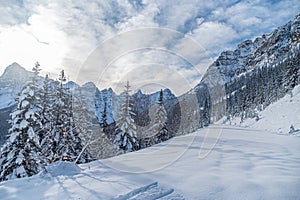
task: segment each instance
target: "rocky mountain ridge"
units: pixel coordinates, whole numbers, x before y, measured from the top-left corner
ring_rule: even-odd
[[[244,97],[233,95],[258,90],[262,90],[266,93],[271,93],[275,91],[283,93],[274,98],[266,95],[256,103],[254,98],[252,104],[262,104],[268,102],[263,107],[284,96],[285,91],[284,87],[290,83],[287,79],[292,76],[297,76],[297,70],[299,74],[299,69],[300,29],[300,13],[291,21],[284,25],[279,27],[269,34],[265,34],[252,40],[247,40],[238,45],[236,50],[230,51],[223,51],[220,55],[210,66],[200,82],[195,88],[188,92],[188,94],[195,93],[201,96],[204,96],[198,92],[204,87],[207,87],[211,104],[207,108],[210,115],[210,121],[216,121],[222,117],[228,115],[233,115],[229,111],[229,107],[233,107],[228,102],[234,98],[239,99],[240,103],[235,100],[235,104],[243,104],[242,101],[248,101]],[[260,81],[259,86],[252,82],[252,86],[249,85],[253,80]],[[272,79],[277,81],[276,86],[272,86]],[[242,107],[248,106],[246,105],[239,105]],[[299,84],[296,80],[294,84]],[[244,108],[239,112],[244,112]],[[264,79],[261,77],[269,77]],[[257,92],[256,96],[260,96]],[[238,114],[238,110],[234,114]],[[289,71],[294,70],[294,72]]]
[[[99,90],[97,86],[92,82],[88,82],[80,86],[76,83],[71,81],[64,84],[70,89],[73,94],[74,99],[73,103],[73,107],[78,107],[77,103],[78,98],[83,99],[84,107],[90,115],[89,119],[94,126],[94,129],[100,128],[99,124],[102,122],[102,114],[106,105],[106,109],[107,123],[114,125],[119,116],[119,109],[121,101],[120,96],[114,92],[111,88],[107,89]],[[1,122],[0,141],[0,145],[4,142],[10,126],[8,122],[10,119],[9,113],[15,108],[16,103],[16,99],[23,85],[28,81],[29,81],[33,73],[28,71],[17,63],[13,63],[6,68],[3,74],[0,78],[0,112]],[[151,94],[143,94],[140,90],[132,95],[131,100],[133,101],[134,109],[138,114],[134,119],[139,123],[143,119],[147,119],[146,112],[151,107],[156,104],[159,96],[159,92]],[[176,98],[174,94],[168,89],[164,89],[164,100]],[[108,133],[108,139],[113,140],[113,136]],[[75,108],[74,112],[77,112]]]

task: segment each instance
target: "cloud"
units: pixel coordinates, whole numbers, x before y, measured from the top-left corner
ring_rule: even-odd
[[[87,59],[81,68],[77,79],[78,83],[88,79],[93,81],[102,87],[114,86],[121,82],[125,82],[128,77],[132,79],[131,73],[137,73],[141,79],[150,81],[149,74],[155,74],[164,71],[157,68],[151,68],[152,73],[149,73],[145,66],[155,66],[153,65],[169,67],[172,66],[172,75],[174,75],[175,71],[186,79],[193,82],[195,81],[199,82],[200,74],[196,80],[196,76],[198,73],[196,66],[199,62],[195,55],[198,54],[199,57],[203,51],[202,47],[200,46],[192,40],[184,37],[184,35],[176,31],[168,29],[154,28],[146,28],[133,30],[122,33],[102,43]],[[183,93],[182,88],[187,84],[182,84],[179,80],[173,86],[176,90],[178,95]],[[171,83],[170,74],[166,73],[164,76],[164,82],[170,81]],[[156,78],[151,80],[153,83],[161,81]],[[140,73],[142,69],[137,69],[137,66],[141,66],[145,73]],[[194,69],[194,77],[186,72],[191,72]]]
[[[227,48],[230,48],[233,41],[238,38],[238,35],[236,31],[231,26],[224,23],[214,22],[212,22],[208,21],[210,22],[205,22],[200,25],[199,28],[193,31],[193,34],[191,34],[191,37],[195,38],[195,40],[199,42],[210,54],[224,50]]]
[[[176,74],[187,78],[193,86],[200,81],[199,75],[193,76],[193,69],[202,74],[216,56],[226,49],[233,49],[237,44],[245,39],[250,39],[268,32],[290,20],[300,10],[300,6],[297,0],[286,0],[278,1],[268,0],[254,1],[232,0],[217,1],[191,0],[182,1],[178,0],[172,1],[159,0],[155,1],[147,0],[125,0],[108,1],[92,0],[87,3],[83,1],[37,0],[2,0],[0,7],[0,53],[1,57],[0,64],[0,72],[9,64],[16,61],[28,69],[38,60],[44,68],[54,76],[60,69],[64,68],[73,80],[78,80],[83,83],[92,80],[96,82],[99,80],[99,73],[109,63],[113,70],[104,83],[98,83],[100,87],[116,86],[120,79],[127,73],[129,77],[150,79],[150,75],[160,73],[153,80],[172,84],[174,88],[178,88],[178,94],[185,90],[185,86],[175,81]],[[149,27],[156,28],[171,29],[175,34],[146,31],[143,35],[134,36],[120,40],[105,46],[106,41],[135,30]],[[99,52],[100,54],[91,59],[99,47],[106,47]],[[146,47],[159,47],[157,50]],[[134,48],[143,48],[132,52]],[[91,58],[90,65],[86,64]],[[125,55],[126,50],[130,51]]]
[[[31,14],[30,9],[27,9],[22,2],[17,0],[8,1],[2,0],[0,6],[0,10],[1,14],[0,19],[0,23],[3,25],[13,25],[21,23],[25,23]]]
[[[219,7],[212,11],[211,15],[208,16],[208,20],[222,22],[233,28],[239,35],[239,42],[247,38],[251,38],[259,36],[267,32],[271,32],[272,30],[285,23],[292,19],[293,16],[296,15],[300,7],[295,0],[273,1],[266,1],[240,1],[230,6],[226,7]],[[289,10],[289,12],[286,11]]]
[[[133,89],[135,90],[146,87],[148,91],[146,92],[150,92],[150,84],[153,88],[152,93],[160,85],[162,89],[166,87],[172,90],[175,94],[179,95],[185,92],[195,85],[198,82],[201,75],[197,69],[188,62],[179,56],[168,51],[156,49],[144,49],[132,52],[121,57],[109,66],[102,75],[101,78],[100,83],[110,85],[116,89],[116,92],[120,92],[124,89],[118,85],[122,85],[127,80],[132,81]],[[113,84],[109,81],[113,79],[116,81]]]
[[[7,26],[7,24],[1,24],[0,26],[1,30],[0,35],[0,53],[2,58],[1,61],[1,69],[2,69],[13,62],[17,62],[25,67],[30,70],[36,61],[40,61],[43,67],[47,69],[50,73],[55,71],[55,67],[61,66],[63,58],[67,51],[66,35],[63,31],[59,30],[54,20],[55,16],[50,14],[44,15],[42,8],[41,10],[37,11],[41,14],[33,14],[27,19],[27,23],[21,23],[17,25]]]

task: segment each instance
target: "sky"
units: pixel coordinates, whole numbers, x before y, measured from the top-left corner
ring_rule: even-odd
[[[225,50],[234,50],[237,45],[244,40],[253,38],[269,32],[291,20],[300,10],[299,0],[247,0],[213,0],[209,1],[201,0],[175,0],[171,1],[161,0],[117,0],[113,1],[95,0],[86,1],[82,0],[73,1],[49,0],[0,0],[0,74],[10,63],[17,62],[30,71],[36,60],[40,63],[44,74],[48,73],[52,78],[56,78],[61,69],[65,69],[69,79],[82,84],[92,80],[100,89],[111,87],[117,92],[121,92],[125,81],[129,80],[134,90],[142,89],[146,92],[160,88],[169,87],[175,94],[180,95],[196,85],[207,68],[220,53]]]

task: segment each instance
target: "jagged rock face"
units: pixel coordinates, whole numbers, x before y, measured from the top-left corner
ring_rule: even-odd
[[[22,81],[27,80],[28,78],[31,74],[31,72],[26,71],[26,69],[22,67],[17,63],[13,63],[7,67],[1,77],[1,79],[6,79],[4,80],[8,81],[12,79],[18,79]]]
[[[110,125],[105,134],[101,136],[103,139],[93,145],[97,146],[101,146],[106,149],[103,154],[99,154],[99,152],[95,152],[96,158],[104,158],[113,156],[116,152],[112,142],[114,138],[115,123],[118,118],[121,101],[120,95],[115,94],[111,88],[102,90],[99,90],[94,83],[89,82],[81,86],[71,81],[64,85],[72,91],[73,101],[73,111],[75,116],[79,114],[83,106],[87,113],[89,113],[87,119],[91,126],[90,128],[96,133],[103,134],[101,131],[100,123],[102,119],[102,114],[104,110],[104,105],[106,104],[107,123]],[[22,67],[16,63],[11,64],[13,65],[8,66],[3,74],[0,78],[0,111],[1,123],[0,142],[0,146],[4,143],[7,137],[8,130],[10,126],[8,122],[10,118],[9,115],[14,108],[16,103],[15,99],[23,86],[32,76],[32,72],[27,71]],[[159,96],[159,92],[147,95],[140,91],[132,95],[131,99],[134,103],[134,110],[137,114],[135,119],[139,126],[144,126],[151,121],[148,115],[148,111],[156,104]],[[168,89],[164,89],[164,101],[168,101],[177,97]],[[175,109],[171,108],[173,104],[168,103],[167,109],[171,126],[172,126],[172,123],[176,125],[172,118],[173,114],[170,113]],[[81,101],[84,105],[78,105]]]
[[[209,85],[215,85],[208,80],[208,76],[216,76],[210,73],[220,73],[221,80],[215,80],[215,82],[220,82],[220,81],[224,83],[229,82],[235,77],[258,66],[262,66],[267,63],[273,63],[279,60],[283,60],[287,53],[300,42],[300,13],[294,18],[294,20],[278,28],[271,33],[262,36],[257,38],[253,41],[251,40],[247,40],[238,45],[237,49],[233,51],[224,51],[210,67],[211,68],[217,68],[217,71],[213,71],[209,69],[207,73],[204,77],[202,81],[206,82]]]
[[[15,104],[15,99],[20,91],[22,87],[30,78],[32,74],[32,73],[27,71],[22,67],[16,63],[13,63],[6,68],[4,72],[0,78],[0,109],[5,108],[11,106]]]
[[[299,48],[300,38],[300,13],[293,20],[282,26],[276,29],[271,34],[266,34],[253,40],[247,40],[238,45],[237,49],[233,51],[224,51],[208,69],[201,82],[206,84],[208,86],[212,105],[211,115],[216,118],[216,120],[223,116],[226,109],[224,109],[225,103],[224,99],[227,95],[224,88],[225,84],[232,82],[234,79],[238,79],[243,74],[251,72],[255,69],[273,65],[286,59],[294,50]]]
[[[113,141],[114,120],[113,113],[112,109],[115,95],[112,89],[99,90],[95,84],[91,82],[89,82],[81,86],[78,86],[74,92],[75,99],[73,101],[76,107],[76,103],[80,103],[84,105],[79,105],[79,112],[73,114],[78,116],[80,119],[80,109],[84,108],[85,116],[85,120],[89,123],[88,129],[91,130],[91,135],[82,135],[81,137],[93,138],[94,141],[93,144],[89,145],[88,150],[94,158],[98,159],[102,159],[113,156],[117,154],[117,150],[114,146]],[[107,129],[103,132],[100,124],[102,120],[102,114],[104,110],[104,105],[106,104],[107,123],[110,124],[111,129]],[[81,102],[75,98],[81,98]]]
[[[145,130],[152,125],[153,125],[154,119],[153,112],[155,116],[155,105],[157,104],[159,97],[159,92],[156,92],[152,94],[146,95],[148,94],[144,94],[139,90],[131,96],[132,106],[133,104],[133,110],[136,115],[134,116],[133,117],[138,127],[143,131],[140,132],[145,132],[142,130]],[[175,95],[168,89],[164,89],[163,92],[163,99],[165,108],[167,112],[169,123],[167,123],[170,130],[174,131],[174,127],[175,128],[173,124],[177,124],[175,123],[171,123],[172,114],[175,104],[170,102],[178,102],[178,101]]]
[[[291,34],[292,42],[295,43],[299,43],[300,41],[300,13],[299,13],[292,22],[291,27]]]

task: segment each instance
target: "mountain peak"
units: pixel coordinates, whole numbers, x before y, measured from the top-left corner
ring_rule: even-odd
[[[144,96],[143,95],[143,94],[140,88],[136,93],[138,97]]]
[[[1,77],[4,78],[2,77],[13,78],[20,77],[25,74],[29,73],[31,72],[28,72],[25,68],[18,64],[18,63],[15,62],[10,65],[5,68],[4,72]]]
[[[71,89],[75,89],[79,87],[79,85],[73,81],[68,81],[68,82],[63,85],[65,85],[69,88]]]
[[[165,97],[163,98],[167,99],[176,98],[176,97],[169,88],[165,88],[163,91],[163,93]]]
[[[86,83],[82,85],[82,87],[87,88],[97,88],[97,87],[94,83],[90,81],[91,82],[86,82]]]
[[[6,67],[5,71],[9,71],[7,72],[12,71],[20,70],[25,71],[26,69],[17,63],[15,62],[13,62],[13,63]]]

